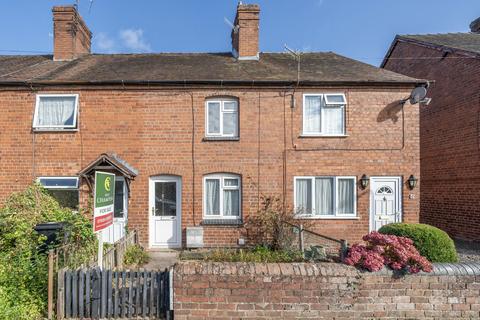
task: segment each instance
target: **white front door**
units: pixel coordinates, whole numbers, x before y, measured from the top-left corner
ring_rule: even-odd
[[[128,189],[124,177],[120,176],[115,176],[115,189],[114,212],[114,217],[112,225],[102,232],[103,237],[103,241],[107,243],[114,243],[119,240],[125,236],[128,217]]]
[[[149,189],[149,205],[150,227],[149,233],[150,243],[150,247],[155,248],[176,248],[181,247],[182,236],[181,231],[181,178],[174,176],[160,176],[150,178]]]
[[[401,177],[370,177],[370,231],[378,231],[382,226],[390,223],[401,222],[402,218],[401,209],[402,211],[401,190]]]

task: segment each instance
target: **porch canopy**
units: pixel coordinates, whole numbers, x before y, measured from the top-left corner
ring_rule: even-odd
[[[133,167],[124,160],[114,153],[102,153],[99,157],[88,165],[78,173],[79,177],[84,178],[88,185],[91,191],[93,190],[93,186],[95,171],[99,171],[110,172],[124,177],[128,190],[130,195],[130,182],[135,179],[138,174],[138,170]]]

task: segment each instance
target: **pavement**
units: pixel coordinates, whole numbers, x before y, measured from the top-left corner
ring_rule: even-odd
[[[150,257],[150,262],[142,267],[148,270],[163,270],[172,266],[178,261],[178,257],[181,251],[168,250],[162,251],[154,251],[147,251]]]
[[[460,262],[480,262],[480,243],[476,242],[471,242],[456,240],[455,243]]]

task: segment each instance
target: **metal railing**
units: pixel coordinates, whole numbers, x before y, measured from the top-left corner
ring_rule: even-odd
[[[326,258],[344,260],[348,249],[348,244],[346,240],[342,239],[336,239],[304,228],[303,224],[296,225],[289,222],[283,222],[287,225],[291,227],[294,235],[292,245],[302,252],[304,256],[308,255],[309,251],[314,250],[320,251],[325,254]]]

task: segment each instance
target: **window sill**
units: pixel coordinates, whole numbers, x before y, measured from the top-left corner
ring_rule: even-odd
[[[332,135],[314,134],[302,134],[298,137],[301,138],[346,138],[350,136],[347,134]]]
[[[74,133],[79,131],[79,129],[78,128],[72,129],[66,129],[48,128],[32,128],[32,131],[35,133]]]
[[[302,220],[358,220],[361,218],[358,216],[297,216],[293,219]]]
[[[240,219],[203,219],[201,223],[201,225],[208,226],[212,225],[213,226],[241,226],[243,225],[243,221]]]
[[[203,141],[238,141],[241,139],[238,137],[205,137],[204,136]]]

